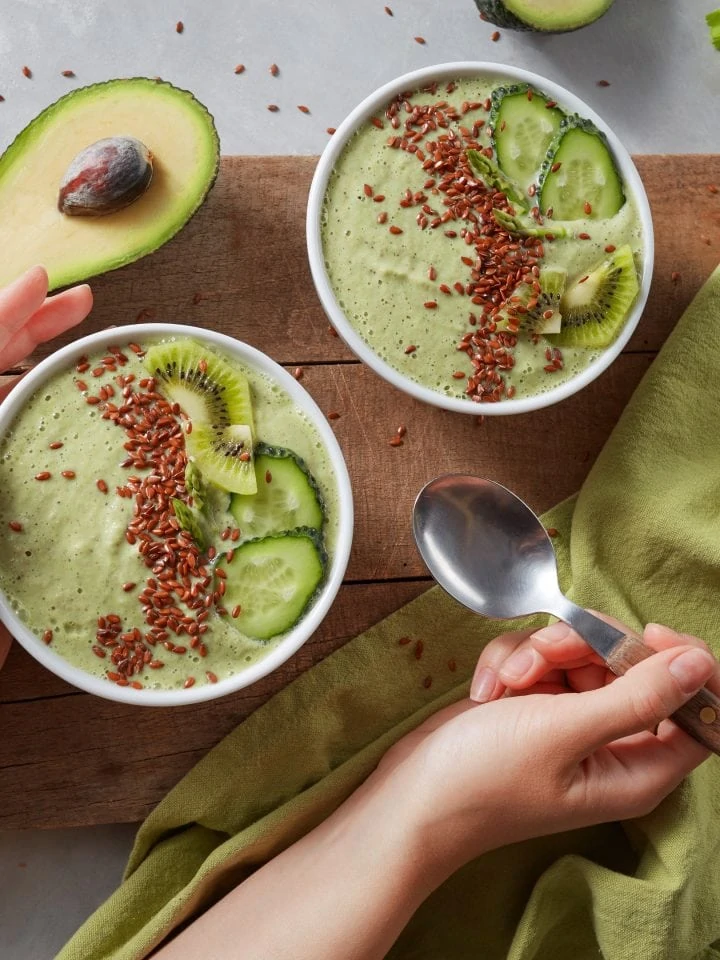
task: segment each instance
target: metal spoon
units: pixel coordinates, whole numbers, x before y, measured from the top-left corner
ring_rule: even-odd
[[[551,614],[568,623],[604,659],[611,670],[618,675],[655,652],[636,636],[622,632],[568,600],[560,590],[553,546],[540,520],[520,498],[496,482],[468,475],[450,474],[431,481],[418,493],[413,512],[413,532],[419,551],[435,580],[453,597],[474,612],[493,619],[517,618],[540,612]],[[672,716],[676,723],[715,753],[720,754],[720,699],[704,688]]]

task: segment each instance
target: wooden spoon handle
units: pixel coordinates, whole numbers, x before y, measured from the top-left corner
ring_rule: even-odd
[[[691,736],[716,754],[720,755],[720,699],[704,687],[685,704],[672,714],[671,719]],[[646,645],[638,638],[632,635],[626,635],[617,645],[607,659],[607,666],[618,676],[622,675],[632,666],[653,655],[656,651]]]

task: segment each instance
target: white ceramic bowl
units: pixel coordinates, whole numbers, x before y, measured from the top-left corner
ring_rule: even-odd
[[[307,213],[307,245],[312,276],[323,307],[336,330],[354,353],[391,384],[420,400],[450,410],[478,415],[502,415],[523,413],[549,406],[574,394],[598,377],[621,352],[633,333],[641,317],[651,284],[654,256],[654,243],[651,213],[645,189],[630,155],[610,128],[590,107],[574,94],[544,77],[517,67],[488,62],[456,62],[427,67],[404,75],[384,85],[361,102],[338,127],[319,160],[310,189]],[[541,394],[497,403],[478,403],[462,398],[452,398],[422,385],[403,375],[378,355],[357,332],[348,320],[335,295],[326,272],[321,238],[321,214],[329,177],[347,142],[361,125],[403,91],[417,89],[433,81],[443,82],[460,78],[479,76],[506,78],[512,82],[526,82],[547,94],[563,108],[590,120],[606,135],[623,179],[636,202],[642,227],[644,252],[638,296],[617,338],[599,357],[580,373],[553,389]]]
[[[205,684],[184,690],[138,690],[120,686],[87,673],[68,662],[29,630],[11,609],[4,594],[0,590],[0,619],[26,650],[52,672],[85,691],[108,699],[146,706],[173,706],[214,699],[244,688],[277,668],[296,652],[318,627],[330,608],[341,584],[350,553],[353,527],[353,502],[349,477],[341,449],[324,415],[305,389],[279,365],[257,349],[223,334],[189,326],[161,323],[153,323],[111,328],[82,338],[59,350],[33,368],[15,387],[0,409],[0,438],[5,435],[13,419],[42,383],[56,373],[74,366],[81,355],[103,350],[118,342],[142,342],[144,338],[176,335],[187,336],[213,344],[231,356],[274,379],[312,422],[327,449],[337,485],[339,510],[337,542],[325,582],[308,613],[264,658],[234,675],[215,684]]]

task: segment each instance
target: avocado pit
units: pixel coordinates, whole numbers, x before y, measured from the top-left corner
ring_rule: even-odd
[[[88,146],[73,159],[66,172],[60,187],[58,199],[58,209],[64,214],[70,216],[103,216],[120,210],[137,200],[148,189],[153,173],[153,155],[141,141],[131,137],[122,136],[102,139]]]

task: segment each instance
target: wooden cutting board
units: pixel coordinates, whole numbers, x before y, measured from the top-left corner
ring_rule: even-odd
[[[287,664],[249,689],[214,702],[171,709],[134,708],[84,694],[43,669],[16,644],[0,677],[0,827],[53,827],[140,820],[209,748],[279,689],[357,634],[423,591],[430,583],[410,537],[410,509],[417,490],[439,472],[464,471],[483,474],[509,485],[540,512],[578,489],[632,392],[690,299],[718,262],[720,247],[720,196],[709,193],[708,184],[720,184],[720,156],[706,156],[648,156],[635,158],[652,205],[656,244],[655,277],[645,314],[626,350],[604,375],[575,397],[546,410],[515,417],[477,419],[425,406],[399,393],[358,362],[330,330],[310,279],[305,249],[304,222],[306,199],[315,157],[224,158],[219,179],[203,209],[172,243],[136,264],[93,281],[96,306],[80,333],[149,319],[186,323],[223,331],[264,350],[281,363],[305,368],[302,381],[324,411],[341,414],[332,423],[349,464],[356,506],[355,540],[346,579],[333,609],[315,635]],[[392,448],[388,442],[401,423],[408,427],[403,447]],[[51,352],[45,345],[34,360]]]

